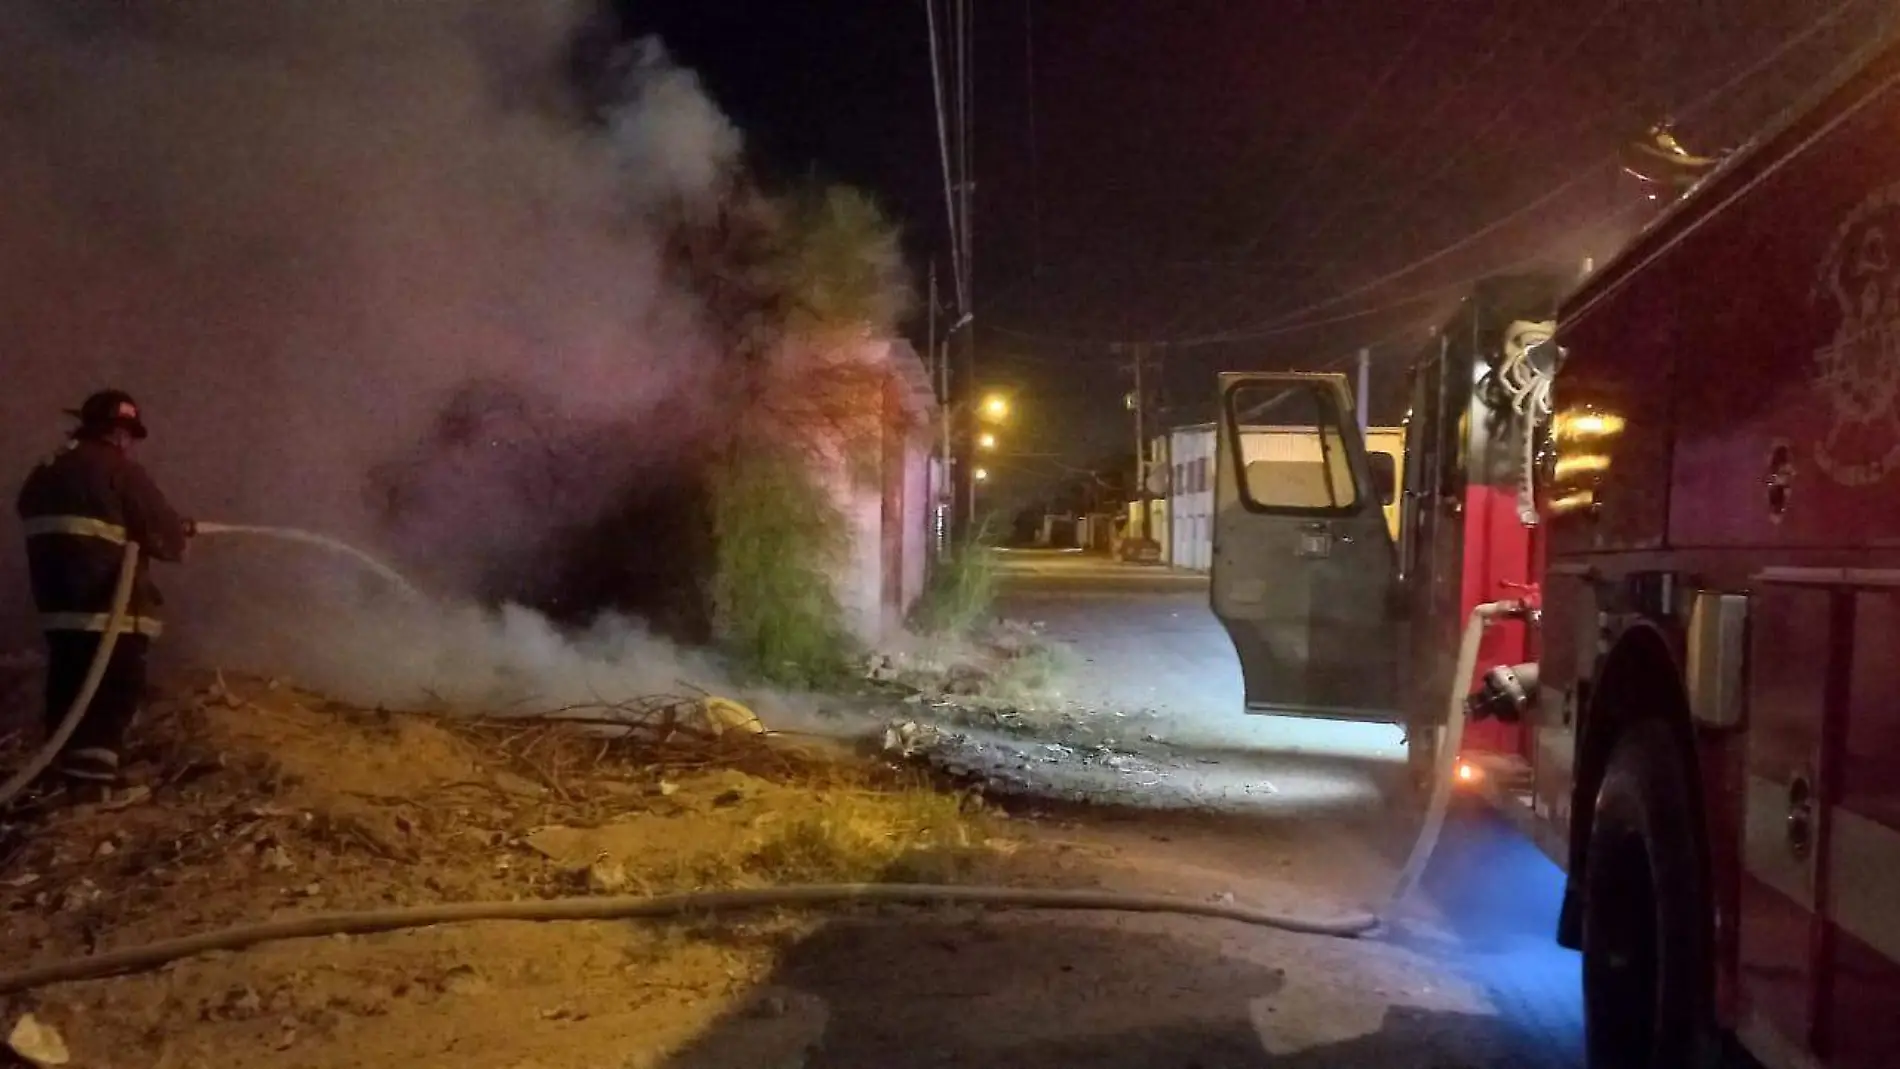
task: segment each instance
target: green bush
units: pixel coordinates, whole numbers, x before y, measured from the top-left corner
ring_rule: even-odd
[[[843,680],[858,649],[846,625],[831,579],[850,547],[845,519],[808,463],[794,452],[756,446],[738,449],[715,469],[711,492],[715,559],[711,590],[715,630],[722,645],[741,668],[766,681],[787,686],[817,687]]]
[[[991,614],[999,579],[999,572],[990,547],[978,536],[953,549],[949,556],[936,564],[913,612],[913,626],[923,633],[937,635],[968,635],[987,622]]]

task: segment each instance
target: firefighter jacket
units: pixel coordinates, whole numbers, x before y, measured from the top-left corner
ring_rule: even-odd
[[[177,561],[183,556],[189,525],[176,513],[142,467],[110,443],[83,439],[74,441],[32,471],[18,495],[17,508],[25,534],[31,586],[43,631],[106,631],[126,542],[136,542],[142,549],[128,614],[128,631],[155,637],[163,630],[158,614],[161,598],[149,575],[149,560]]]

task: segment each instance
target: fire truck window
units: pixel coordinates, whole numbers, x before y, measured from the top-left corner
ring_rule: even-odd
[[[1229,396],[1230,415],[1241,471],[1240,488],[1248,506],[1258,509],[1285,509],[1326,512],[1352,509],[1360,499],[1337,405],[1325,389],[1306,383],[1263,383],[1238,386]]]

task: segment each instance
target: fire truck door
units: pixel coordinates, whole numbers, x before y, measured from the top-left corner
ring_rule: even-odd
[[[1248,712],[1355,720],[1391,721],[1397,717],[1398,629],[1395,553],[1382,508],[1394,497],[1392,465],[1373,465],[1353,418],[1351,398],[1344,375],[1225,373],[1220,379],[1211,596],[1213,608],[1234,644],[1241,665]]]

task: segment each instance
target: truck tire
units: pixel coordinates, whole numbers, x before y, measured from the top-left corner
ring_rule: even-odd
[[[1647,720],[1630,727],[1616,743],[1597,795],[1583,881],[1582,953],[1587,1064],[1590,1069],[1684,1069],[1704,1063],[1711,1046],[1709,949],[1711,922],[1706,902],[1696,806],[1687,769],[1691,768],[1667,723]]]

